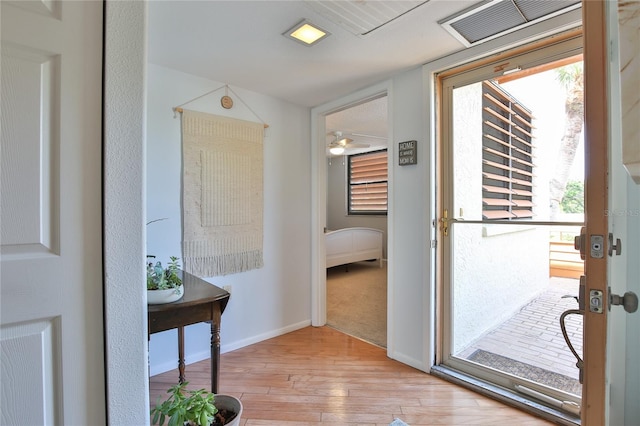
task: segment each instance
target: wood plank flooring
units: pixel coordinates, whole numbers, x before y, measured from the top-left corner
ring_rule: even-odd
[[[522,425],[527,426],[550,425],[551,423],[419,371],[388,358],[385,350],[344,334],[329,327],[309,327],[224,354],[221,359],[220,393],[233,394],[243,401],[242,425],[279,425],[300,426],[324,424],[386,426],[397,417],[412,426],[429,425]],[[190,389],[210,388],[209,360],[186,366],[186,374]],[[153,405],[160,394],[164,399],[165,391],[178,380],[177,369],[150,378],[150,399]]]

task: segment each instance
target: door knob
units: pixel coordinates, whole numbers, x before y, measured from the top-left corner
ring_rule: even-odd
[[[622,251],[622,246],[621,239],[617,238],[614,245],[614,238],[612,233],[609,233],[609,236],[608,253],[610,257],[613,256],[614,251],[617,256],[621,255]]]
[[[624,309],[627,313],[634,313],[638,308],[638,298],[636,294],[632,291],[628,291],[622,296],[617,295],[609,293],[610,295],[610,299],[609,308],[613,305],[622,305]]]

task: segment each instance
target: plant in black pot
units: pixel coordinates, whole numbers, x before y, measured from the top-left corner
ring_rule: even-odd
[[[172,255],[166,269],[159,260],[155,265],[152,261],[147,263],[147,300],[149,304],[154,304],[169,303],[180,299],[184,293],[184,287],[180,275],[178,258]],[[154,258],[155,256],[148,255],[147,258]]]
[[[168,417],[168,426],[234,426],[239,425],[242,408],[240,400],[232,396],[226,395],[215,395],[202,389],[196,390],[186,390],[185,387],[189,382],[173,385],[167,392],[169,396],[166,400],[161,402],[159,397],[156,407],[151,410],[152,424],[163,425]]]

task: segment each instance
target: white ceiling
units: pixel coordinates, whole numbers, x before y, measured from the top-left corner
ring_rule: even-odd
[[[249,1],[189,0],[149,0],[148,43],[149,62],[240,88],[247,89],[307,107],[317,106],[337,99],[390,77],[465,48],[462,43],[437,23],[484,0],[299,0],[278,1],[270,0]],[[345,110],[327,117],[328,133],[338,130],[357,142],[370,144],[372,149],[384,148],[386,141],[380,137],[388,137],[386,100],[382,99]],[[310,47],[281,35],[303,19],[307,19],[329,32],[330,36]],[[371,135],[377,138],[349,135],[352,133]],[[327,143],[333,139],[328,134]]]
[[[148,53],[150,62],[195,75],[265,94],[304,106],[317,106],[378,82],[401,71],[415,67],[463,48],[461,44],[436,22],[479,1],[468,0],[393,1],[340,0],[331,2],[323,1],[183,1],[151,0],[149,4],[149,24]],[[328,31],[331,35],[314,46],[307,47],[281,35],[305,17]],[[390,14],[408,12],[364,35],[356,34],[353,17],[385,6],[390,7]]]

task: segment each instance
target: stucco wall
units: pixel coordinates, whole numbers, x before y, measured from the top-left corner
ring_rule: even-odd
[[[548,284],[549,240],[549,231],[543,228],[537,229],[531,226],[467,224],[463,222],[452,224],[451,235],[454,244],[452,265],[453,283],[453,354],[464,349],[467,345],[511,316]],[[453,95],[453,145],[455,207],[451,217],[463,215],[466,220],[482,220],[482,82],[454,89]],[[535,189],[549,185],[536,176]]]

